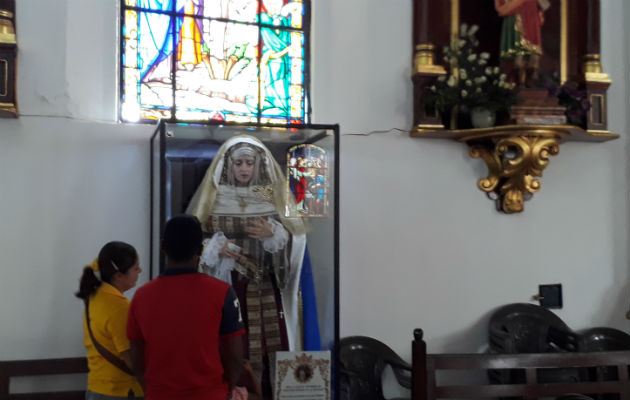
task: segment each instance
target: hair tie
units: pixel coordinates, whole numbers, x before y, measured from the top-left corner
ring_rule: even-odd
[[[99,267],[98,258],[95,258],[92,263],[88,265],[94,272],[98,272],[99,271]]]

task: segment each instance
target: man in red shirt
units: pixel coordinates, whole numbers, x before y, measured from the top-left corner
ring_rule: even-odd
[[[167,222],[162,241],[162,248],[167,258],[166,269],[162,275],[141,287],[133,297],[128,316],[127,335],[130,340],[134,371],[145,388],[146,400],[225,400],[239,378],[243,363],[242,336],[245,331],[236,294],[230,285],[196,271],[202,250],[202,232],[200,224],[195,216],[177,216]]]

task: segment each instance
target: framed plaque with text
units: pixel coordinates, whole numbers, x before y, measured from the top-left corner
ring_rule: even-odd
[[[276,352],[275,379],[275,394],[274,398],[277,400],[331,400],[331,355],[330,351],[311,351],[309,352]]]

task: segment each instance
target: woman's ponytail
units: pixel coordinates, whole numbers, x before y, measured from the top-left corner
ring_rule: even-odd
[[[75,296],[81,299],[86,300],[93,294],[94,294],[99,287],[103,283],[96,275],[94,270],[91,266],[87,266],[83,269],[83,273],[80,279],[79,291],[75,293]]]

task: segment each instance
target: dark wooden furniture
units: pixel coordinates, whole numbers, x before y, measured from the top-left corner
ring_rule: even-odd
[[[22,393],[12,394],[9,391],[10,381],[12,377],[22,377],[52,375],[73,374],[86,374],[88,370],[86,358],[82,357],[76,358],[44,359],[9,361],[0,361],[0,400],[85,400],[85,390],[50,392]]]
[[[630,400],[630,383],[628,379],[628,368],[630,364],[630,351],[620,351],[569,353],[519,354],[427,354],[422,330],[416,328],[412,345],[412,400],[427,400],[453,398],[463,399],[486,398],[519,397],[527,400],[545,397],[555,397],[573,393],[588,394],[618,394],[620,400]],[[436,378],[436,372],[457,370],[469,372],[478,379],[480,375],[487,377],[487,371],[495,369],[524,369],[527,383],[513,384],[487,384],[487,378],[473,383],[459,384],[441,384]],[[539,383],[537,379],[538,370],[552,368],[574,368],[600,370],[606,367],[616,369],[616,376],[607,380],[549,383]]]
[[[374,338],[363,336],[349,336],[341,339],[338,347],[340,386],[342,393],[341,398],[349,400],[385,400],[382,384],[382,377],[385,367],[390,366],[399,385],[407,389],[411,389],[411,365],[406,362],[388,346],[384,343]]]

